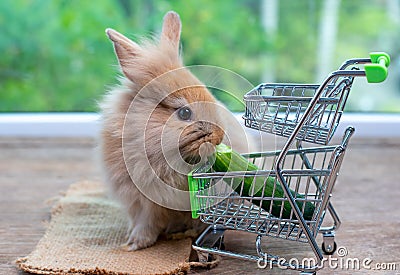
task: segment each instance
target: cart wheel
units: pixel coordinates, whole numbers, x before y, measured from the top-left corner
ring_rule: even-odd
[[[325,247],[325,243],[323,242],[321,247],[324,253],[324,254],[329,255],[333,255],[337,248],[337,246],[336,242],[333,242],[333,246],[331,246]]]

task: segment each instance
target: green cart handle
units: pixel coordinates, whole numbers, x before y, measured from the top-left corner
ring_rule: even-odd
[[[364,67],[366,75],[367,81],[370,83],[379,83],[384,81],[387,77],[388,73],[388,69],[387,69],[390,63],[390,57],[387,53],[381,52],[374,52],[370,53],[371,64],[366,64]]]

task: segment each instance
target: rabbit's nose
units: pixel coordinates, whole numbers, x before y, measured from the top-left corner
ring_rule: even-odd
[[[222,127],[212,122],[206,121],[198,121],[197,124],[199,128],[198,129],[203,132],[206,137],[204,141],[209,142],[215,146],[221,143],[224,137],[225,133]]]
[[[215,145],[217,145],[221,143],[224,137],[225,133],[223,129],[219,126],[215,124],[213,124],[212,127],[212,137],[211,142]]]

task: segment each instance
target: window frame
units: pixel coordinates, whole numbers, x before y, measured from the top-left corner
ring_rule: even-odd
[[[99,136],[100,128],[100,115],[97,113],[82,113],[4,113],[0,114],[0,137],[40,138],[38,137],[49,138],[65,137],[68,138],[95,138]],[[351,125],[355,127],[356,131],[355,137],[366,138],[389,138],[400,137],[400,114],[376,113],[344,113],[334,137],[340,137],[344,132],[345,128]],[[242,122],[242,114],[236,113],[235,115],[240,122]]]

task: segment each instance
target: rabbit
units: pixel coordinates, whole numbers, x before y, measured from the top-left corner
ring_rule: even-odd
[[[170,11],[164,17],[161,33],[158,40],[149,40],[136,43],[112,29],[107,29],[106,34],[113,44],[114,49],[122,74],[119,85],[113,88],[105,95],[100,104],[101,113],[100,150],[105,179],[114,197],[121,202],[129,221],[127,241],[128,250],[132,251],[152,246],[160,235],[187,232],[198,233],[206,227],[198,220],[191,218],[187,175],[194,167],[214,153],[215,146],[222,142],[229,144],[239,152],[249,151],[249,143],[242,127],[233,116],[183,64],[180,54],[181,21],[177,13]]]

